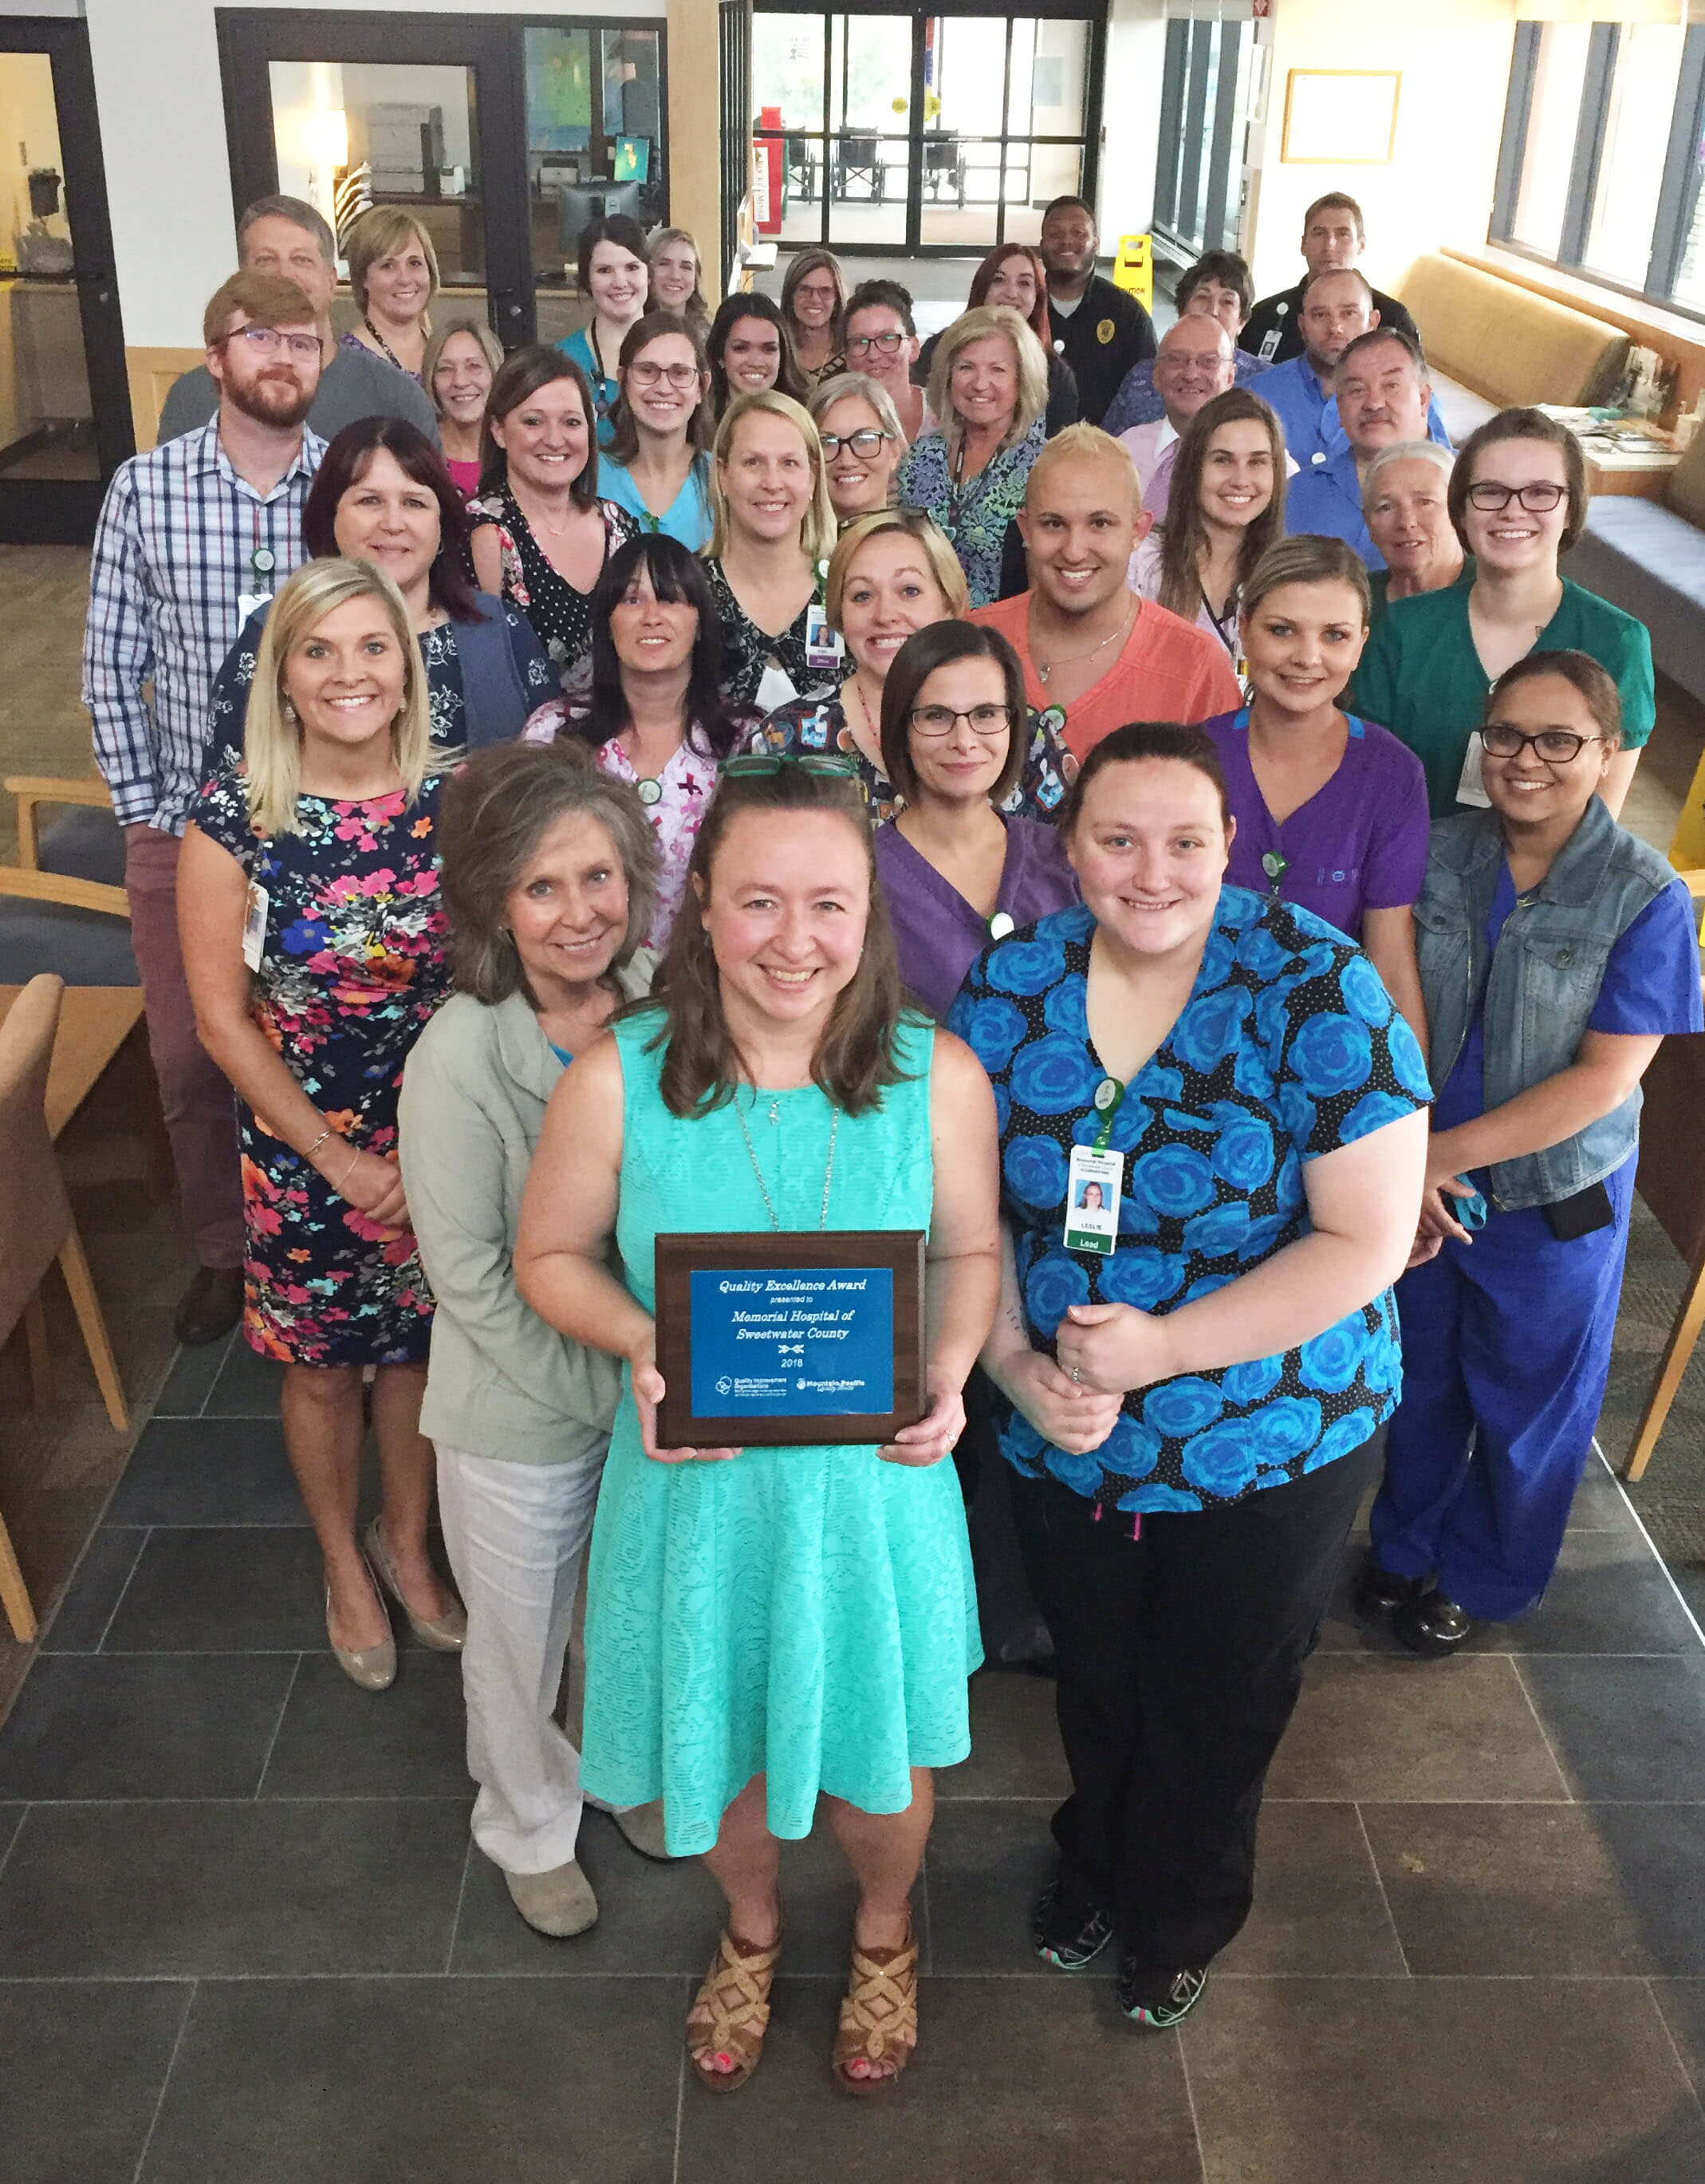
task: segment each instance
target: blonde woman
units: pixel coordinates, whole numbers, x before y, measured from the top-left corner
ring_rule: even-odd
[[[805,410],[789,396],[768,389],[737,397],[720,420],[710,465],[713,532],[704,556],[720,623],[723,694],[731,712],[757,718],[814,688],[833,687],[841,671],[832,646],[814,648],[828,666],[814,665],[808,655],[808,623],[813,606],[819,604],[836,529],[818,432]]]
[[[999,596],[1002,554],[1007,530],[1023,503],[1029,472],[1042,447],[1048,383],[1047,358],[1031,327],[1011,305],[969,309],[942,333],[936,348],[928,392],[929,407],[941,423],[912,443],[900,465],[897,488],[901,503],[928,510],[952,541],[966,575],[973,608],[989,604]]]
[[[429,308],[440,287],[439,268],[431,239],[408,211],[398,206],[375,206],[362,215],[352,230],[347,245],[350,285],[359,316],[358,325],[342,337],[341,345],[375,353],[425,386],[425,348],[431,329]]]
[[[897,469],[907,444],[906,434],[890,392],[873,377],[859,372],[841,372],[821,382],[807,405],[821,441],[830,497],[836,518],[841,525],[892,504]]]
[[[397,1102],[408,1052],[448,990],[447,930],[438,894],[438,764],[430,747],[425,673],[404,601],[391,581],[367,562],[332,557],[309,563],[281,588],[267,621],[247,711],[243,761],[225,758],[192,808],[178,872],[180,933],[199,1038],[237,1092],[246,1234],[244,1335],[254,1349],[286,1363],[281,1405],[286,1446],[325,1559],[328,1638],[342,1668],[363,1689],[385,1689],[396,1675],[396,1649],[380,1585],[401,1604],[418,1641],[437,1650],[460,1651],[465,1618],[433,1568],[425,1543],[434,1458],[418,1428],[432,1316],[397,1159]],[[375,1368],[371,1407],[383,1481],[382,1510],[358,1543],[356,1512],[364,1368]]]
[[[694,237],[685,228],[669,227],[660,231],[649,244],[649,309],[673,311],[685,317],[703,332],[708,322],[709,309],[703,290],[703,257]]]
[[[478,493],[480,482],[481,441],[485,412],[496,374],[503,364],[503,351],[486,326],[470,320],[458,320],[441,328],[427,343],[421,375],[437,419],[447,469],[465,502]]]

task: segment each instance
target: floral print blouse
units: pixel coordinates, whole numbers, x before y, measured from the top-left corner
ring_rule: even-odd
[[[501,549],[503,597],[523,611],[559,675],[566,671],[590,652],[592,629],[590,592],[580,592],[553,566],[506,483],[492,494],[470,499],[467,510],[475,528],[488,523],[497,526]],[[635,518],[612,501],[602,499],[597,503],[606,530],[605,560],[640,531]]]
[[[1022,506],[1030,471],[1045,443],[1045,422],[1040,419],[1017,442],[1002,449],[973,477],[956,486],[947,437],[940,429],[920,435],[902,456],[896,482],[900,504],[927,511],[952,543],[968,582],[972,608],[990,604],[999,597],[1002,551],[1008,527]]]

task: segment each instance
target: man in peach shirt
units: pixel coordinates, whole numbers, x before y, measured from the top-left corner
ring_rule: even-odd
[[[1240,707],[1244,699],[1223,646],[1205,632],[1154,603],[1140,600],[1126,584],[1129,560],[1152,521],[1140,507],[1137,475],[1128,454],[1117,441],[1093,426],[1069,426],[1047,443],[1031,470],[1019,522],[1030,580],[1029,591],[973,611],[969,619],[1002,632],[1019,654],[1030,707],[1059,714],[1064,742],[1080,761],[1107,733],[1131,721],[1167,721],[1193,724]]]

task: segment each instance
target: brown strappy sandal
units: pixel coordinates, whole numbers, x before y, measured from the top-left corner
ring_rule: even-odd
[[[769,2016],[769,1992],[780,1942],[762,1948],[747,1947],[725,1929],[719,1938],[716,1957],[691,2005],[686,2022],[686,2040],[695,2076],[711,2092],[721,2093],[735,2091],[748,2081],[760,2060]],[[724,2070],[706,2068],[707,2058],[728,2058],[735,2067]]]
[[[909,1922],[905,1942],[898,1948],[875,1951],[852,1946],[850,1983],[841,2004],[838,2028],[831,2055],[831,2069],[837,2083],[848,2093],[862,2097],[894,2086],[912,2058],[918,2036],[917,1977],[919,1947]],[[859,2059],[876,2066],[891,2062],[891,2070],[876,2070],[869,2076],[852,2075],[848,2065]]]

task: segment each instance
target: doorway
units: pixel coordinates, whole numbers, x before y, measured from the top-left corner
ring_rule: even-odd
[[[118,465],[135,452],[106,192],[86,30],[80,20],[0,18],[0,542],[83,543],[92,541],[107,483]]]
[[[1218,17],[1200,12],[1167,21],[1153,218],[1154,231],[1186,263],[1209,249],[1238,249],[1244,223],[1247,131],[1262,98],[1267,53],[1257,21],[1230,10]]]
[[[431,241],[442,276],[435,320],[484,319],[506,348],[562,339],[585,319],[575,279],[576,237],[588,220],[619,211],[655,226],[668,214],[666,38],[655,18],[636,20],[228,8],[218,19],[235,206],[278,191],[303,198],[324,212],[342,246],[353,221],[371,203],[407,205]],[[334,307],[334,329],[343,332],[355,314],[346,290]]]
[[[1007,17],[974,3],[924,14],[879,0],[852,13],[758,0],[753,20],[752,99],[769,174],[780,176],[758,230],[789,248],[816,243],[863,255],[979,255],[1001,242],[1036,242],[1044,205],[1063,193],[1094,200],[1105,14],[1091,0],[1031,0],[1025,13]]]

